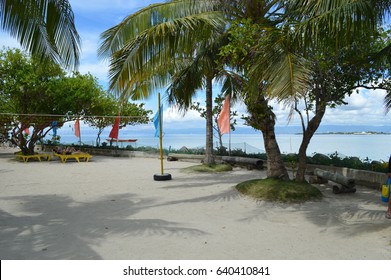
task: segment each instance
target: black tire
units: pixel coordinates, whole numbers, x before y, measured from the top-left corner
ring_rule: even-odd
[[[333,186],[333,192],[334,194],[338,194],[341,193],[341,189],[337,186]]]
[[[162,173],[164,174],[154,174],[154,180],[157,181],[164,181],[171,180],[172,178],[171,174],[167,173]]]

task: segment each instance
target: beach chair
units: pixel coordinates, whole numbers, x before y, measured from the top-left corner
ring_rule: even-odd
[[[16,153],[15,155],[17,159],[21,159],[23,162],[27,163],[29,160],[34,159],[40,161],[45,160],[50,161],[52,159],[52,155],[50,154],[38,154],[28,155],[24,155],[21,153]]]
[[[78,162],[80,163],[81,160],[88,162],[92,157],[93,156],[87,153],[82,153],[66,154],[62,154],[54,153],[55,156],[59,157],[62,163],[66,163],[68,159],[74,159]]]

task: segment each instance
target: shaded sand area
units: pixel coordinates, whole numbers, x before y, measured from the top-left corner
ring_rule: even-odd
[[[15,160],[11,152],[3,150],[0,154],[0,259],[204,259],[391,259],[391,221],[384,218],[386,206],[380,202],[380,193],[360,186],[355,194],[334,195],[330,186],[319,186],[325,197],[322,201],[294,205],[255,201],[238,194],[234,188],[237,183],[251,179],[265,177],[265,172],[235,168],[232,172],[221,174],[182,174],[181,169],[195,164],[187,162],[165,162],[165,172],[172,174],[173,180],[162,182],[153,181],[153,174],[160,172],[160,160],[148,158],[116,158],[95,156],[90,163],[69,162],[65,164],[58,161],[21,163]]]

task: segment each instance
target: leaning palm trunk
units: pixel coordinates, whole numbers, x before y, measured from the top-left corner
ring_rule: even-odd
[[[212,93],[213,95],[212,87],[212,83],[213,77],[211,78],[207,78],[206,85],[206,144],[205,153],[204,164],[210,165],[215,163],[214,157],[213,154],[213,122],[212,105],[213,107],[212,100]]]
[[[289,176],[281,156],[281,153],[276,139],[275,132],[275,116],[271,107],[268,106],[268,101],[263,95],[261,91],[256,98],[250,98],[246,100],[247,109],[250,115],[247,119],[247,123],[253,127],[262,131],[264,142],[265,149],[267,157],[267,178],[277,178],[285,180],[289,180]]]
[[[264,142],[265,149],[267,157],[267,178],[276,178],[285,180],[289,180],[289,176],[282,159],[280,150],[276,139],[275,132],[275,122],[273,121],[265,122],[264,130],[263,128],[262,131]]]

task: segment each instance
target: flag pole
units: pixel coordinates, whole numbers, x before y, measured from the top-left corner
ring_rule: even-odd
[[[231,156],[231,130],[230,128],[229,135],[229,156]]]
[[[161,170],[161,174],[162,176],[164,172],[163,161],[163,156],[162,139],[162,122],[161,109],[160,111],[161,106],[160,91],[158,94],[158,106],[159,110],[158,110],[159,128],[159,135],[160,153],[160,159],[161,163],[160,164]]]
[[[79,126],[78,125],[79,133],[79,145],[80,147],[82,142],[81,139],[81,133],[80,124],[80,120],[78,120]]]
[[[171,174],[167,173],[164,173],[163,160],[163,155],[162,132],[163,132],[162,125],[162,113],[161,106],[160,91],[158,94],[158,114],[159,132],[159,136],[160,156],[160,174],[155,174],[154,176],[154,180],[157,181],[162,181],[171,180],[172,178]]]

